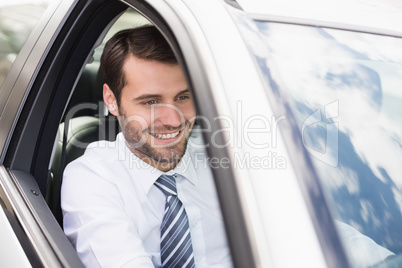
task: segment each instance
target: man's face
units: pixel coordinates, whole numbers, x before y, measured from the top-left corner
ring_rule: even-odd
[[[110,110],[114,115],[118,116],[121,127],[127,143],[133,153],[145,161],[152,159],[160,163],[174,163],[179,161],[185,152],[187,144],[187,140],[194,123],[195,116],[195,112],[186,81],[180,66],[177,64],[166,64],[155,61],[147,61],[139,59],[133,56],[129,56],[124,65],[123,68],[127,85],[122,89],[120,105],[116,111]],[[107,98],[109,88],[105,84],[104,91],[104,97],[107,104],[111,102]]]

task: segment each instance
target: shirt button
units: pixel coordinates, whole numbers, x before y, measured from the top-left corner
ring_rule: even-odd
[[[195,257],[195,263],[198,264],[201,262],[201,259],[197,257]]]
[[[198,226],[198,222],[195,222],[191,224],[191,228],[193,229],[197,227]]]
[[[204,263],[205,263],[205,258],[200,256],[197,257],[196,255],[194,258],[195,264],[199,264],[197,265]]]

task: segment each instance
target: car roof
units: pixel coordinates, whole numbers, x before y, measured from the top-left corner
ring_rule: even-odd
[[[304,24],[346,29],[398,36],[402,36],[402,2],[399,0],[301,0],[237,0],[242,9],[256,19],[285,22]]]

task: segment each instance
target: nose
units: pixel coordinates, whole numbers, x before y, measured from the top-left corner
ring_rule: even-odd
[[[177,127],[181,127],[180,126],[184,120],[184,116],[182,112],[176,106],[169,104],[162,104],[155,112],[155,122],[158,122],[165,126]]]

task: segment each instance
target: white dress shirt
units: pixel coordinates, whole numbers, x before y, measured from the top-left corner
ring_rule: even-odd
[[[369,267],[379,263],[384,260],[388,257],[395,255],[394,253],[387,249],[379,245],[374,241],[370,238],[364,235],[357,230],[351,226],[342,222],[335,220],[336,226],[338,230],[345,247],[346,252],[353,267]]]
[[[64,173],[61,196],[65,233],[75,247],[80,258],[87,267],[160,267],[160,227],[164,213],[165,196],[154,184],[162,172],[145,163],[133,154],[126,146],[124,136],[119,133],[116,142],[101,141],[90,144],[84,155],[68,165]],[[165,173],[170,175],[177,173],[177,189],[178,195],[186,210],[188,217],[196,267],[233,267],[226,239],[223,222],[212,176],[204,151],[193,144],[202,144],[200,134],[190,139],[185,155],[175,169]]]

